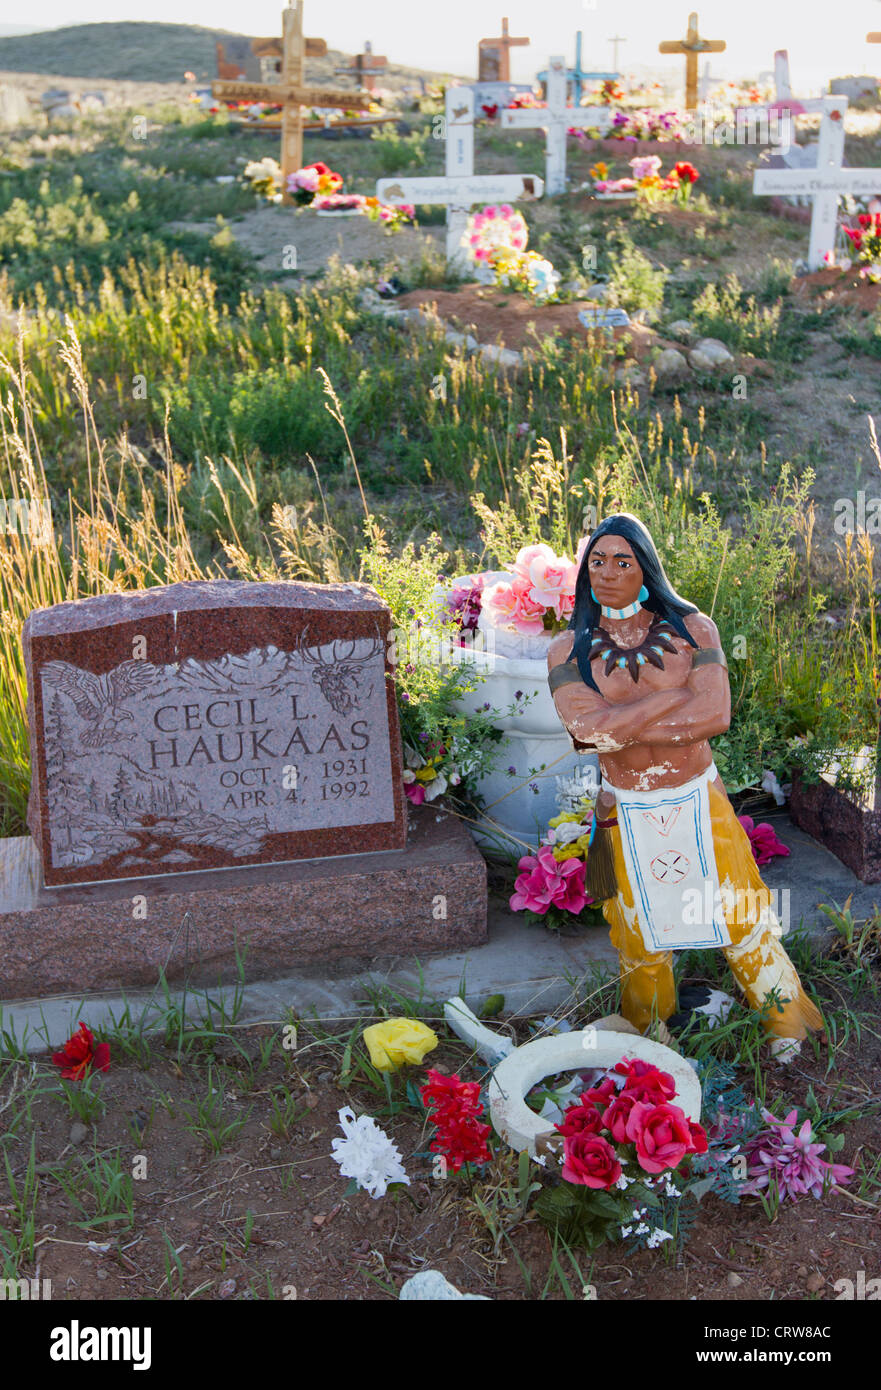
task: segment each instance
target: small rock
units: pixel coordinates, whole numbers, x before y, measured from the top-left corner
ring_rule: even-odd
[[[445,1279],[439,1270],[424,1270],[406,1280],[400,1291],[400,1301],[491,1301],[487,1296],[463,1293]]]
[[[808,1291],[813,1293],[818,1292],[825,1286],[826,1280],[820,1273],[815,1271],[809,1275],[805,1282],[805,1286]]]
[[[733,1289],[739,1287],[743,1284],[743,1280],[740,1275],[733,1271],[728,1273],[727,1278],[728,1287]]]
[[[221,1282],[218,1289],[218,1297],[222,1299],[229,1299],[236,1293],[236,1281],[233,1279],[228,1279]]]
[[[646,325],[650,322],[651,312],[648,308],[641,308],[633,311],[630,315],[631,322],[642,325]]]
[[[479,348],[480,355],[485,361],[507,367],[517,365],[521,362],[521,356],[519,352],[492,344],[482,344]]]
[[[693,325],[686,320],[681,319],[675,321],[669,325],[667,331],[669,335],[685,341],[690,341],[694,336],[695,331]]]
[[[319,1101],[318,1096],[310,1092],[304,1097],[304,1103],[307,1109],[311,1111],[318,1107]]]
[[[463,346],[468,350],[474,351],[478,346],[477,341],[471,334],[464,334],[455,330],[447,329],[444,335],[446,342],[456,346]]]
[[[705,338],[699,340],[690,352],[688,358],[689,363],[695,370],[704,371],[713,371],[733,361],[733,356],[725,345],[718,340],[710,338]]]
[[[71,1127],[69,1134],[69,1140],[74,1145],[79,1145],[87,1138],[88,1132],[88,1128],[80,1122],[75,1122]]]
[[[629,385],[633,387],[646,386],[646,376],[636,362],[625,364],[615,369],[615,378],[617,383],[621,385]]]
[[[609,286],[606,284],[594,284],[584,292],[583,297],[588,300],[599,302],[603,302],[608,298],[609,292]]]
[[[680,380],[688,375],[688,362],[682,352],[674,348],[668,348],[661,351],[653,362],[654,369],[659,381],[664,382]]]
[[[807,1278],[809,1272],[808,1267],[804,1265],[800,1265],[797,1270],[797,1276],[803,1280]]]
[[[331,1083],[334,1079],[334,1073],[330,1071],[326,1071],[319,1074],[319,1081],[323,1083]]]

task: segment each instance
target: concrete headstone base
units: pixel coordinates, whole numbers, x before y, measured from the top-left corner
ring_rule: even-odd
[[[237,979],[237,952],[245,954],[244,978],[257,981],[288,973],[294,968],[336,961],[457,951],[487,941],[486,864],[460,820],[434,807],[412,808],[406,849],[58,888],[43,886],[37,847],[29,837],[0,840],[0,999],[136,988],[155,984],[160,968],[171,982],[187,976],[194,985]]]

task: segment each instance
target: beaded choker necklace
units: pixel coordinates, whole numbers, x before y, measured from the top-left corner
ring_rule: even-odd
[[[602,616],[606,618],[619,620],[634,616],[643,608],[641,602],[637,600],[633,603],[621,609],[615,609],[605,605],[601,605],[601,610]]]
[[[648,662],[659,669],[664,670],[663,654],[677,654],[672,640],[676,634],[669,622],[655,615],[644,638],[638,646],[631,648],[621,647],[609,633],[601,627],[595,628],[589,657],[591,661],[598,658],[605,662],[604,675],[609,676],[615,668],[627,669],[634,681],[638,681],[640,668]]]

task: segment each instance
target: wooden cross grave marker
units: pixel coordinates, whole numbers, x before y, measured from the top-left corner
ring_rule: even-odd
[[[659,52],[663,54],[680,53],[685,55],[686,65],[685,105],[687,110],[693,110],[697,107],[698,89],[698,55],[702,53],[721,52],[726,49],[726,41],[718,40],[707,40],[700,37],[698,29],[698,16],[696,12],[689,14],[687,35],[684,40],[666,41],[659,44]]]
[[[503,129],[542,128],[546,130],[546,187],[548,194],[554,195],[566,192],[566,146],[567,130],[572,127],[597,128],[602,132],[607,131],[612,122],[612,113],[608,107],[567,107],[567,69],[564,56],[554,56],[549,59],[546,107],[506,110],[501,113],[501,125]]]
[[[834,252],[837,228],[839,196],[849,193],[860,196],[881,194],[881,168],[845,168],[842,163],[844,147],[844,120],[848,104],[847,96],[836,95],[823,98],[816,166],[808,168],[757,168],[754,174],[753,193],[762,196],[774,195],[783,196],[801,195],[812,200],[812,212],[808,265],[811,270],[823,268],[826,252]]]
[[[532,175],[474,175],[473,167],[475,91],[471,86],[447,87],[446,96],[445,176],[385,178],[376,183],[376,196],[385,204],[446,205],[446,258],[451,267],[466,269],[468,264],[467,254],[461,244],[470,208],[475,204],[505,203],[540,198],[544,190],[543,179]]]
[[[305,62],[307,42],[303,34],[303,0],[293,0],[283,13],[282,60],[281,80],[275,84],[237,81],[219,81],[212,84],[212,95],[221,100],[248,100],[282,106],[281,164],[283,203],[290,205],[294,200],[287,188],[287,177],[303,165],[303,120],[302,107],[322,106],[364,109],[371,105],[368,93],[325,89],[305,86]]]
[[[377,76],[387,68],[387,57],[372,54],[372,47],[368,42],[365,46],[365,52],[355,55],[352,66],[344,68],[336,69],[336,75],[352,76],[358,78],[360,86],[369,92],[374,90]]]
[[[613,67],[617,70],[619,66],[618,53],[619,46],[628,40],[624,37],[616,35],[608,39],[613,48]]]
[[[510,48],[514,46],[528,46],[531,40],[526,37],[513,37],[508,34],[508,18],[502,18],[502,37],[480,39],[478,47],[478,82],[495,81],[510,82]]]

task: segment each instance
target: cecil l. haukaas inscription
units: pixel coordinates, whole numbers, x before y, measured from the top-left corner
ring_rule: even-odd
[[[46,884],[65,884],[399,848],[406,842],[397,715],[386,659],[390,613],[367,586],[218,581],[179,584],[136,593],[100,596],[34,612],[25,623],[23,638],[28,669],[33,780],[29,824],[40,847]]]

